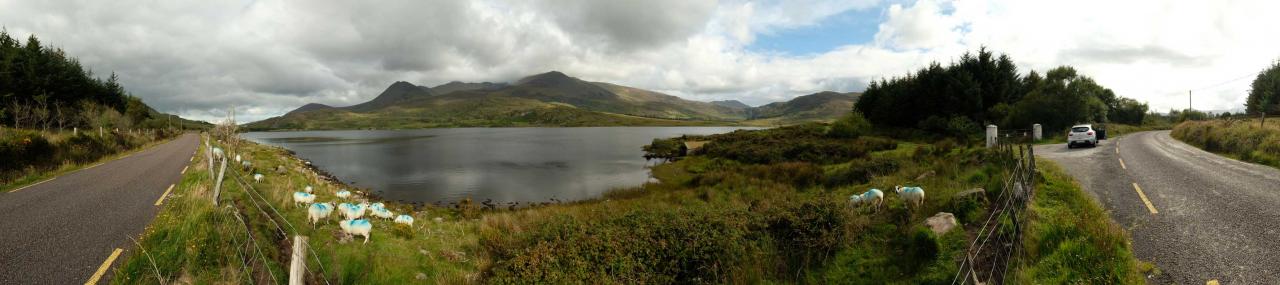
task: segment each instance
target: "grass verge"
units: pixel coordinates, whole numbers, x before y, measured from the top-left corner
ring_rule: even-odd
[[[14,157],[21,156],[47,158],[42,161],[34,161],[6,160],[7,163],[24,163],[17,168],[0,171],[0,192],[7,192],[68,173],[131,155],[135,153],[172,140],[177,135],[150,136],[146,135],[110,134],[104,137],[97,137],[84,133],[74,136],[68,133],[49,133],[34,131],[7,129],[0,132],[0,152],[2,157]],[[20,140],[29,139],[39,137],[46,142],[47,148],[27,149],[33,152],[25,152],[16,146],[20,144]]]
[[[1145,284],[1142,272],[1152,270],[1151,264],[1138,261],[1134,256],[1127,233],[1112,221],[1104,210],[1082,190],[1080,186],[1056,164],[1046,160],[1038,160],[1037,165],[1042,181],[1029,208],[1030,225],[1025,229],[1020,264],[1008,280],[1014,284]]]
[[[1219,119],[1204,121],[1187,121],[1176,126],[1171,133],[1172,137],[1205,150],[1241,160],[1280,168],[1280,122],[1273,118],[1270,124],[1261,125],[1257,119],[1242,120],[1236,119]]]

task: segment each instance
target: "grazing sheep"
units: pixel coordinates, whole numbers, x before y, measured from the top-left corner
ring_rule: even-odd
[[[212,155],[216,158],[220,158],[224,155],[224,151],[221,148],[217,147],[213,147],[211,153],[212,151]]]
[[[387,209],[383,208],[374,208],[376,209],[371,209],[372,213],[372,215],[381,218],[386,219],[390,219],[394,217],[394,213],[391,211]]]
[[[344,233],[354,236],[364,236],[364,244],[367,244],[368,240],[369,240],[372,228],[370,221],[363,219],[356,219],[354,220],[348,220],[339,222],[339,224]]]
[[[881,190],[873,188],[861,194],[850,195],[850,203],[856,207],[862,204],[870,203],[874,208],[877,212],[879,208],[883,201],[883,193]]]
[[[923,189],[919,187],[911,187],[895,186],[895,190],[898,194],[901,197],[911,205],[916,208],[922,207],[924,202],[925,197],[925,193]]]
[[[304,187],[304,191],[308,193],[313,193],[313,189],[310,185]]]
[[[237,154],[236,156],[235,154],[234,161],[238,163],[242,161],[242,159],[241,155]]]
[[[403,224],[412,227],[414,220],[412,216],[404,214],[401,214],[395,218],[394,222],[398,224]]]
[[[315,195],[303,192],[294,192],[293,197],[295,204],[309,204],[315,201]]]
[[[245,160],[241,162],[241,164],[242,170],[247,171],[251,170],[252,169],[252,165],[250,161],[246,160]]]
[[[344,216],[346,220],[351,220],[361,218],[364,214],[364,209],[359,206],[348,203],[341,203],[338,208]]]
[[[334,209],[331,203],[313,203],[308,209],[308,217],[314,228],[315,224],[316,224],[321,220],[327,217]]]
[[[370,205],[370,209],[375,210],[381,209],[385,209],[385,204],[381,202],[377,202]]]
[[[262,174],[255,174],[254,173],[253,178],[257,183],[261,183],[264,177],[264,175]]]
[[[336,192],[336,196],[341,199],[346,199],[350,197],[351,197],[352,193],[350,191],[344,190],[343,190]]]

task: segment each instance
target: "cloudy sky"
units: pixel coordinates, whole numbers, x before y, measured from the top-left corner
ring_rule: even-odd
[[[311,101],[343,107],[369,100],[393,82],[401,80],[431,86],[454,80],[506,82],[554,69],[586,80],[610,82],[660,91],[694,100],[738,99],[754,106],[823,90],[861,91],[871,79],[901,75],[933,61],[948,62],[980,46],[1011,55],[1023,72],[1070,64],[1121,95],[1150,103],[1157,110],[1187,107],[1187,90],[1193,90],[1195,109],[1240,109],[1253,75],[1280,57],[1279,17],[1280,1],[1039,1],[1017,0],[961,1],[933,0],[881,1],[706,1],[684,0],[610,1],[589,0],[369,1],[304,1],[298,0],[208,1],[120,0],[116,1],[0,0],[0,25],[21,38],[33,33],[44,41],[62,47],[100,74],[116,71],[128,89],[159,110],[210,121],[234,106],[244,122],[278,115]]]

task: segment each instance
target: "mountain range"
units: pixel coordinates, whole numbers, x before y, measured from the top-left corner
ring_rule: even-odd
[[[247,124],[245,128],[251,130],[314,129],[394,129],[448,127],[561,126],[676,126],[699,125],[748,125],[767,126],[792,124],[813,121],[831,121],[849,112],[860,93],[822,92],[756,107],[734,100],[708,102],[694,101],[658,92],[602,82],[589,82],[555,71],[525,77],[512,83],[467,83],[456,81],[432,87],[420,86],[401,81],[393,83],[379,95],[370,101],[346,107],[336,107],[313,103],[304,105],[283,115]]]

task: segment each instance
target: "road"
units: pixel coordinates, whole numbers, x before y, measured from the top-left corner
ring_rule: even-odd
[[[1242,162],[1213,154],[1171,138],[1167,130],[1131,134],[1122,138],[1103,141],[1097,148],[1069,149],[1063,144],[1036,146],[1036,154],[1059,163],[1096,199],[1107,209],[1114,220],[1129,231],[1132,237],[1134,252],[1139,259],[1154,263],[1163,273],[1147,280],[1156,284],[1203,284],[1214,279],[1224,284],[1275,284],[1280,281],[1280,169]]]
[[[85,284],[113,256],[117,256],[100,277],[104,285],[110,279],[113,268],[121,263],[125,254],[117,250],[129,250],[134,243],[127,237],[136,238],[159,211],[158,201],[171,185],[180,182],[181,174],[196,150],[199,140],[197,135],[187,134],[167,143],[153,147],[125,157],[63,175],[47,181],[6,193],[0,193],[0,237],[0,284]]]

